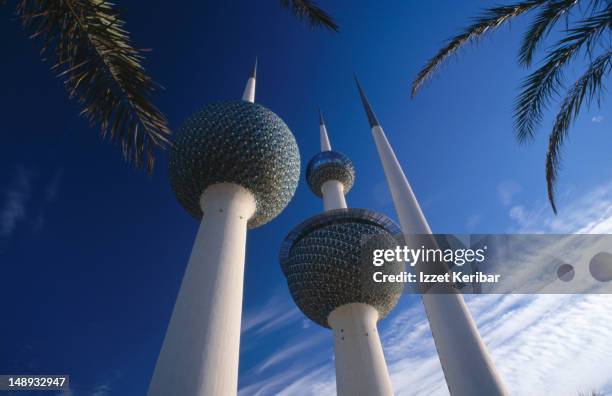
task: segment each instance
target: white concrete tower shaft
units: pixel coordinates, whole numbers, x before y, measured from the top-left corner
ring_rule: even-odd
[[[201,204],[203,215],[174,308],[149,389],[149,396],[183,395],[188,396],[229,396],[237,394],[239,352],[247,221],[255,211],[255,200],[250,192],[235,184],[224,183],[210,186],[202,195]]]
[[[456,292],[445,294],[423,294],[422,299],[449,391],[452,396],[465,396],[482,395],[495,396],[508,395],[461,294]],[[357,85],[368,119],[376,146],[384,171],[403,234],[431,234],[431,230],[397,158],[370,106],[358,80]]]
[[[347,208],[345,197],[343,184],[337,180],[328,180],[321,185],[321,193],[323,197],[324,211],[342,208]],[[319,112],[320,118],[320,126],[319,124],[320,133],[321,151],[331,151],[331,146],[322,112]]]
[[[339,307],[332,311],[328,318],[328,322],[333,332],[337,392],[337,396],[393,396],[393,390],[377,327],[377,323],[379,316],[377,310],[370,305],[359,303],[351,303]]]
[[[333,333],[336,376],[337,396],[392,396],[393,392],[389,374],[377,328],[377,323],[379,316],[377,310],[370,305],[359,303],[351,303],[339,307],[330,313],[328,321]],[[347,208],[343,184],[336,180],[329,180],[322,185],[322,192],[325,211],[334,209]],[[331,146],[322,114],[320,114],[321,151],[331,151]]]
[[[255,197],[246,189],[234,183],[220,183],[209,186],[201,195],[200,204],[203,214],[198,231],[149,388],[148,396],[233,396],[237,395],[239,356],[247,223],[256,211]],[[255,68],[245,90],[245,100],[253,101],[255,96]]]

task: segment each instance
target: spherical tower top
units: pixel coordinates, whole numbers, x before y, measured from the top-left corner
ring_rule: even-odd
[[[330,327],[327,320],[330,313],[340,306],[352,303],[362,303],[370,305],[378,311],[379,320],[385,317],[396,304],[403,290],[403,283],[373,283],[372,278],[373,273],[379,271],[385,274],[398,274],[404,270],[404,262],[388,263],[381,267],[373,267],[372,262],[372,249],[394,249],[398,244],[394,236],[400,233],[399,228],[388,218],[382,214],[363,209],[338,209],[325,212],[308,219],[290,232],[283,242],[280,254],[281,269],[286,277],[291,295],[302,312],[313,321],[324,327]]]
[[[353,164],[349,157],[340,152],[331,151],[322,151],[317,154],[309,161],[306,172],[306,180],[312,192],[319,197],[322,197],[321,187],[327,181],[334,180],[338,181],[342,184],[345,196],[350,191],[354,183],[355,177],[355,172]]]
[[[199,219],[203,215],[199,200],[207,187],[219,183],[235,183],[250,191],[254,196],[256,203],[256,212],[248,222],[248,228],[255,228],[268,222],[280,213],[291,199],[296,189],[300,172],[300,154],[295,138],[283,120],[274,113],[261,105],[245,100],[237,100],[214,103],[206,106],[189,117],[175,135],[169,161],[169,176],[171,185],[180,204],[193,216]],[[249,81],[253,80],[250,98],[254,98],[254,75]]]
[[[322,112],[319,110],[319,119],[321,146],[321,151],[310,160],[307,167],[306,176],[307,183],[314,194],[320,198],[323,197],[322,187],[325,182],[330,181],[337,181],[342,184],[342,192],[345,196],[352,188],[355,178],[355,172],[353,164],[349,157],[340,152],[332,150],[325,123]]]

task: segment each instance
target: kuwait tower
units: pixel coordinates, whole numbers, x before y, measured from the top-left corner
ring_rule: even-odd
[[[205,106],[187,119],[175,136],[169,160],[169,177],[172,188],[179,202],[200,224],[149,388],[148,396],[228,396],[237,394],[239,352],[245,253],[247,229],[260,226],[270,221],[281,212],[293,196],[299,179],[300,167],[300,155],[294,136],[281,118],[267,108],[255,103],[256,65],[244,91],[243,99],[215,103]]]
[[[452,396],[469,396],[478,395],[497,396],[508,395],[462,296],[455,288],[445,284],[442,289],[432,293],[422,292],[422,300],[449,391]],[[432,234],[431,230],[399,162],[358,81],[356,81],[372,134],[383,168],[404,236]]]
[[[397,244],[393,234],[399,233],[399,228],[388,218],[382,214],[363,209],[348,209],[344,196],[352,187],[355,176],[353,164],[347,156],[331,149],[324,120],[320,117],[321,152],[314,156],[308,165],[306,178],[309,186],[314,194],[323,199],[325,211],[303,222],[290,232],[282,243],[280,255],[280,264],[293,299],[302,312],[317,324],[332,330],[334,345],[337,392],[338,396],[392,396],[393,392],[376,323],[386,316],[396,304],[403,290],[403,283],[384,283],[372,285],[371,281],[374,270],[394,275],[404,270],[403,262],[389,263],[379,268],[372,266],[372,237],[376,242],[376,248],[394,248]]]

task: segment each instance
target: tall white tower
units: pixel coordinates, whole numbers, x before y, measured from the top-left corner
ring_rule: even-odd
[[[352,187],[355,175],[352,163],[343,153],[332,151],[323,117],[320,118],[321,152],[313,157],[307,168],[307,180],[312,192],[323,199],[325,212],[301,223],[286,237],[281,249],[280,261],[292,296],[298,306],[306,316],[321,326],[331,328],[333,333],[336,373],[337,395],[342,396],[393,396],[393,391],[376,324],[396,305],[402,291],[402,284],[377,285],[369,288],[367,282],[372,279],[372,269],[371,256],[364,245],[364,238],[377,235],[377,248],[397,245],[392,235],[399,232],[397,226],[384,215],[362,209],[348,209],[344,196]],[[397,263],[385,269],[396,274],[403,270],[403,263]],[[385,244],[380,244],[380,237]]]
[[[247,229],[265,224],[279,214],[293,196],[299,179],[300,159],[297,144],[290,130],[278,116],[264,107],[255,103],[256,66],[244,91],[243,100],[214,103],[197,112],[186,121],[175,137],[169,161],[170,182],[179,202],[191,215],[200,220],[200,225],[172,314],[149,388],[148,396],[230,396],[237,394],[239,351],[245,253]]]
[[[485,395],[489,396],[508,395],[470,314],[462,296],[452,287],[440,294],[428,293],[422,294],[422,299],[449,391],[452,396],[462,396]],[[405,235],[432,234],[431,230],[397,158],[382,129],[357,79],[357,85],[392,197],[402,231]]]

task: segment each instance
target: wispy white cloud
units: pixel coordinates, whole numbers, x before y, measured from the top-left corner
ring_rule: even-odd
[[[308,350],[312,350],[312,348],[321,344],[325,336],[330,336],[328,334],[321,332],[316,335],[304,338],[292,339],[289,343],[287,343],[273,354],[268,357],[256,367],[256,372],[260,373],[269,368],[293,358],[299,354]]]
[[[595,123],[602,123],[604,119],[604,116],[602,115],[597,115],[592,117],[591,121]]]
[[[512,207],[509,212],[509,217],[513,220],[522,225],[524,225],[528,220],[528,219],[525,208],[522,206],[518,205]]]
[[[99,383],[89,392],[87,394],[91,396],[109,396],[115,393],[117,386],[117,382],[123,377],[124,373],[123,371],[118,369],[114,369]]]
[[[612,393],[612,344],[609,340],[612,329],[612,295],[584,295],[496,295],[466,296],[466,300],[506,386],[512,395],[536,395],[547,394],[575,396],[580,392],[595,389]],[[422,305],[417,296],[405,296],[388,318],[380,323],[381,338],[396,394],[405,396],[428,395],[449,395]],[[510,199],[502,201],[513,205],[513,231],[525,233],[533,232],[550,233],[612,233],[612,183],[595,189],[570,202],[568,197],[559,216],[552,216],[546,202],[535,205],[519,204],[513,192]],[[297,353],[282,362],[292,364],[271,373],[264,369],[248,386],[241,388],[240,395],[335,395],[333,356],[330,351],[329,355],[314,367],[309,354]],[[276,351],[261,364],[272,359],[280,352]],[[325,334],[331,341],[331,334]]]
[[[508,295],[468,296],[467,302],[504,381],[513,395],[549,394],[562,395],[576,395],[579,390],[602,389],[612,388],[612,345],[607,341],[612,333],[612,295],[592,295]],[[546,233],[612,233],[612,183],[597,188],[579,197],[568,197],[559,216],[551,216],[549,206],[544,202],[530,207],[526,205],[515,205],[511,210],[516,232],[523,233],[537,232]],[[391,366],[398,394],[403,395],[448,394],[433,350],[431,355],[425,355],[416,365],[410,364],[415,359],[406,358]],[[432,384],[429,392],[424,388],[415,389],[410,386],[421,381],[430,381],[434,377],[438,386]],[[430,344],[430,334],[421,330],[416,333],[424,338],[410,341],[415,344]],[[414,325],[415,329],[428,326],[426,320]],[[415,376],[411,370],[419,369],[420,375]]]
[[[45,223],[46,219],[46,205],[50,204],[56,200],[58,196],[59,192],[60,185],[63,177],[63,170],[59,168],[51,177],[51,178],[44,187],[42,194],[42,199],[39,205],[38,212],[36,216],[32,221],[32,228],[36,231],[40,231],[43,227]]]
[[[35,172],[18,166],[4,191],[0,191],[0,245],[0,249],[7,244],[19,227],[24,225],[35,232],[41,230],[45,222],[45,213],[48,205],[57,199],[63,173],[61,169],[56,171],[47,181],[43,180],[35,183]]]
[[[612,389],[612,344],[608,342],[612,329],[612,295],[503,295],[467,296],[466,300],[504,381],[512,395],[552,394],[559,395],[575,395],[580,391]],[[395,322],[405,320],[411,334],[403,337],[391,320],[388,334],[384,334],[383,343],[390,342],[389,356],[398,358],[389,362],[397,395],[448,395],[431,339],[428,324],[418,312],[421,305],[416,305],[411,312],[395,316]],[[532,207],[517,205],[512,209],[516,232],[567,233],[612,233],[612,184],[597,188],[566,204],[562,213],[556,217],[549,214],[550,210],[545,202]],[[405,316],[419,318],[416,323],[406,321]]]
[[[287,306],[283,307],[279,307],[279,312],[276,316],[261,324],[256,330],[256,334],[267,334],[297,321],[300,319],[301,313],[295,306]]]
[[[485,338],[492,346],[493,357],[499,364],[500,373],[505,380],[512,394],[540,394],[575,395],[580,390],[599,389],[612,382],[609,368],[612,367],[612,344],[608,342],[612,329],[611,295],[538,295],[526,297],[527,303],[519,309],[513,311],[501,318],[495,324],[498,328],[485,333]]]
[[[265,335],[276,331],[284,327],[303,319],[303,315],[301,313],[292,302],[285,292],[276,291],[263,306],[252,310],[246,313],[242,320],[241,333],[252,332],[257,335]]]
[[[559,215],[554,215],[547,202],[539,202],[528,207],[519,205],[512,208],[510,212],[510,218],[515,221],[511,231],[521,233],[612,233],[612,182],[583,193],[574,191],[569,195],[561,195],[558,203]]]
[[[468,232],[470,232],[474,230],[482,221],[484,217],[480,214],[473,214],[475,215],[470,216],[466,221],[465,227]]]
[[[335,382],[335,376],[333,373],[334,367],[329,363],[319,368],[311,371],[307,374],[301,377],[277,393],[276,396],[289,396],[302,395],[306,396],[310,395],[314,396],[331,395],[335,394],[336,385]]]
[[[510,205],[514,200],[515,196],[520,193],[522,189],[521,185],[517,182],[513,180],[507,180],[498,184],[497,189],[498,195],[501,203],[506,206]]]
[[[58,395],[61,396],[109,396],[113,394],[113,389],[116,388],[116,382],[123,377],[123,371],[119,370],[112,370],[108,376],[98,383],[87,387],[81,386],[74,386],[74,384],[70,384],[70,389],[61,391]]]
[[[607,341],[612,331],[612,311],[610,307],[612,300],[609,295],[516,295],[490,296],[469,296],[467,302],[510,394],[515,395],[536,395],[549,394],[575,396],[579,390],[602,389],[612,385],[612,380],[609,369],[612,365],[612,345]],[[393,384],[397,395],[449,395],[432,341],[428,324],[420,314],[417,323],[385,334],[383,343],[393,346],[386,349]],[[498,311],[493,315],[489,315],[491,310]],[[416,305],[415,311],[420,310],[420,305]]]
[[[56,200],[59,192],[59,188],[63,177],[63,169],[59,168],[53,175],[49,181],[45,189],[44,196],[46,202],[52,202]]]
[[[110,384],[107,383],[96,386],[91,392],[91,396],[109,396],[111,393],[111,388]]]
[[[272,341],[277,347],[262,358],[259,362],[241,375],[240,381],[241,385],[239,393],[240,396],[294,394],[305,395],[324,395],[330,393],[320,393],[325,389],[335,389],[335,377],[333,369],[331,340],[329,331],[318,326],[312,326],[310,321],[299,311],[286,291],[278,290],[261,306],[248,312],[243,318],[241,345],[244,351],[257,348],[259,344]],[[291,390],[296,383],[302,384],[301,391],[296,393],[283,393]]]
[[[328,361],[313,368],[308,362],[289,365],[276,373],[262,378],[248,385],[241,388],[238,393],[238,396],[266,396],[273,395],[278,396],[282,395],[287,396],[320,396],[335,395],[335,379],[333,362]]]
[[[31,173],[20,167],[16,172],[11,183],[4,193],[4,201],[1,205],[0,210],[0,240],[7,239],[11,237],[15,231],[18,225],[21,221],[25,220],[27,213],[26,205],[31,198],[32,182],[32,177]]]

